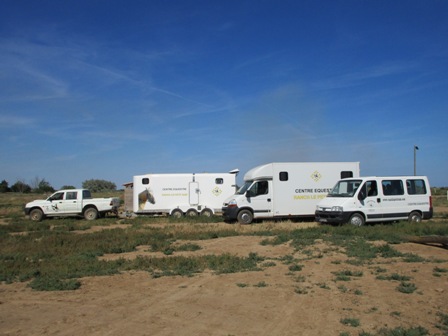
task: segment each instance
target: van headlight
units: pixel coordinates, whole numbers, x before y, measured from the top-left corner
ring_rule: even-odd
[[[332,212],[343,212],[343,207],[339,206],[333,206],[331,209]]]
[[[229,201],[227,205],[227,207],[231,208],[232,207],[236,207],[237,205],[237,201],[234,199],[233,199]]]

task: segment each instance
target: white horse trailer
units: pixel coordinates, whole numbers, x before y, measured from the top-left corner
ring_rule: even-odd
[[[236,187],[236,176],[239,170],[234,170],[228,173],[209,173],[153,174],[138,175],[133,177],[133,212],[136,214],[166,214],[178,217],[185,215],[190,216],[194,216],[198,215],[209,216],[221,211],[223,201],[231,195],[235,193]]]

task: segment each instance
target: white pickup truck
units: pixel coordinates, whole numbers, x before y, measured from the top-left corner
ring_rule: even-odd
[[[87,220],[94,220],[99,217],[103,217],[106,213],[111,212],[117,214],[120,203],[119,198],[92,198],[89,190],[85,189],[70,189],[57,191],[45,200],[36,200],[26,204],[24,209],[25,215],[29,216],[32,221],[40,221],[46,217],[75,216],[82,216]]]

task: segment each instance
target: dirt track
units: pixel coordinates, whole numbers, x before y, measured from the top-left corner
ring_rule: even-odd
[[[448,272],[434,274],[434,268],[448,269],[448,250],[437,247],[408,243],[394,246],[398,251],[413,253],[430,260],[444,260],[444,262],[428,262],[408,263],[377,259],[370,265],[361,267],[343,263],[348,258],[340,249],[318,242],[312,248],[312,256],[295,252],[287,243],[279,246],[260,246],[261,237],[240,236],[194,242],[203,247],[195,252],[181,252],[174,255],[209,254],[229,253],[246,257],[251,251],[267,258],[271,265],[264,267],[262,271],[217,275],[207,272],[191,277],[169,277],[153,278],[147,272],[131,272],[113,276],[82,278],[82,288],[75,291],[53,292],[34,292],[23,283],[0,284],[0,335],[7,335],[338,335],[344,331],[353,336],[362,331],[373,333],[381,328],[410,327],[424,327],[432,334],[444,335],[444,331],[435,326],[440,323],[440,313],[448,315]],[[410,276],[417,289],[413,294],[405,294],[395,290],[400,282],[376,279],[379,269],[386,274],[394,273]],[[302,259],[303,270],[292,272],[278,259],[287,255]],[[352,278],[348,281],[336,281],[333,273],[342,270],[362,271],[362,276]],[[142,247],[138,251],[120,256],[130,258],[140,255],[159,256]],[[345,325],[340,321],[345,318],[359,320],[360,325],[356,327]],[[106,259],[116,258],[116,255],[106,255]]]

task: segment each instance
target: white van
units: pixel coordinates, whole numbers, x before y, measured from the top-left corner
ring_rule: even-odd
[[[430,186],[426,176],[396,176],[394,177],[371,177],[353,178],[341,180],[334,186],[332,190],[317,206],[315,216],[317,222],[338,224],[349,223],[357,226],[361,226],[369,222],[381,222],[401,220],[407,220],[419,223],[422,219],[432,219],[433,210]]]
[[[313,218],[317,203],[324,198],[338,180],[342,178],[359,176],[359,162],[274,162],[255,167],[248,171],[244,177],[244,185],[232,196],[225,200],[222,210],[225,221],[237,221],[242,224],[249,224],[255,219],[297,218],[302,217]]]

